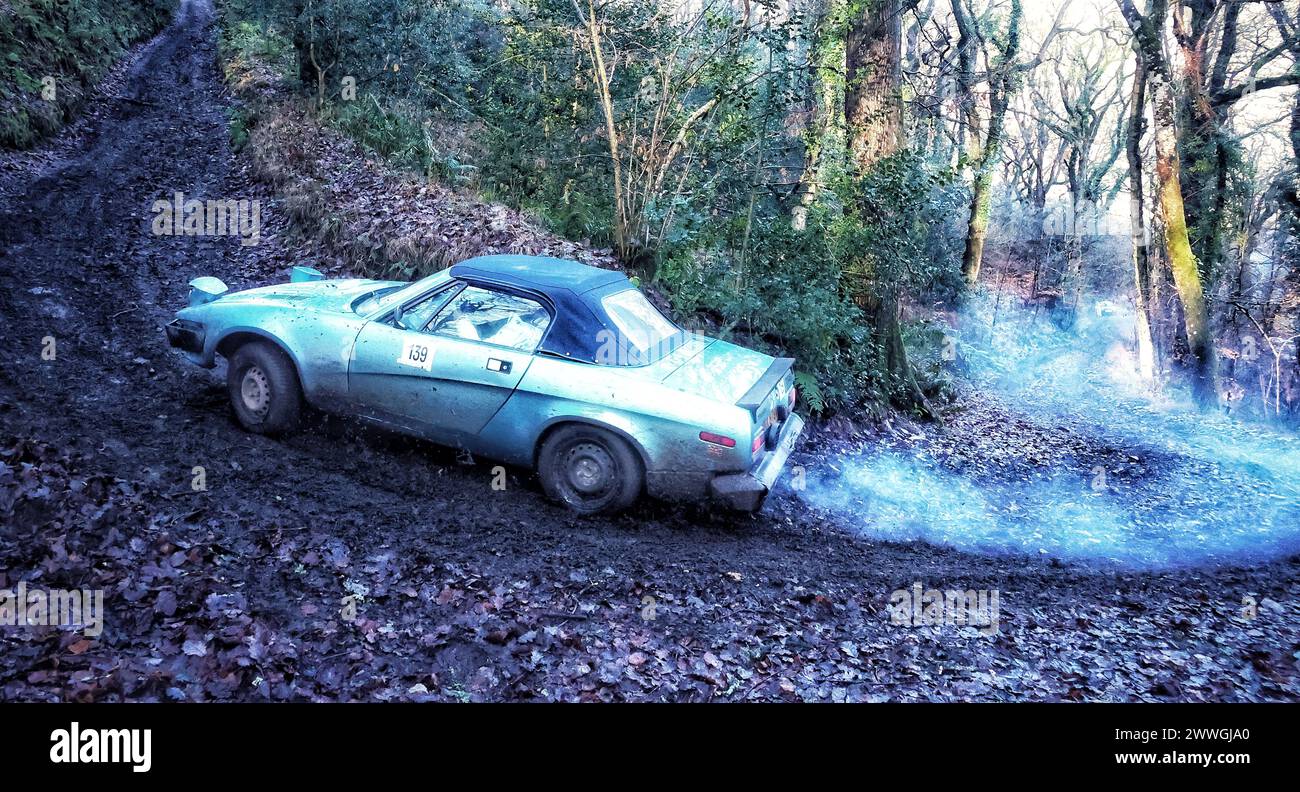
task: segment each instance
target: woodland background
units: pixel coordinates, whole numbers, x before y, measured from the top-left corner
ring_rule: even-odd
[[[1294,425],[1300,413],[1300,200],[1297,196],[1300,114],[1297,3],[1262,0],[1047,0],[690,0],[681,3],[578,0],[229,0],[220,4],[227,75],[243,100],[231,119],[232,142],[266,164],[299,233],[328,248],[346,249],[351,266],[376,277],[415,277],[449,263],[456,247],[418,243],[359,246],[327,198],[333,175],[275,164],[321,126],[343,132],[391,168],[490,204],[500,204],[627,269],[691,326],[798,357],[805,406],[820,413],[898,408],[927,416],[951,399],[981,299],[1069,328],[1082,311],[1131,310],[1133,364],[1148,387],[1190,393],[1200,404]],[[33,2],[12,4],[0,40],[19,42],[3,59],[6,146],[31,146],[76,105],[33,101],[42,72],[73,73],[88,85],[112,54],[153,31],[165,17],[166,3]]]

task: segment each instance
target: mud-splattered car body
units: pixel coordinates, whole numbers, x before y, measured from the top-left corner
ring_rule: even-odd
[[[526,256],[491,256],[472,259],[414,283],[352,279],[327,281],[310,268],[296,268],[290,283],[232,293],[213,277],[192,281],[190,303],[167,328],[169,341],[200,366],[211,367],[250,341],[273,345],[291,360],[305,401],[324,411],[357,416],[399,431],[510,464],[537,467],[548,437],[560,426],[579,424],[614,435],[633,449],[645,491],[665,499],[694,499],[713,496],[734,509],[757,509],[781,470],[804,424],[794,411],[792,359],[777,359],[733,344],[682,331],[662,316],[623,274],[570,261]],[[581,450],[570,453],[572,483],[583,484]],[[244,382],[242,393],[257,392],[257,382]],[[241,383],[232,381],[232,399],[239,401]]]

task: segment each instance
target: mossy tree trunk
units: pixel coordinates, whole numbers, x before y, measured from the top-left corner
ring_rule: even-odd
[[[1139,13],[1131,0],[1118,0],[1125,18],[1134,34],[1140,57],[1146,71],[1152,104],[1158,199],[1164,230],[1164,246],[1183,313],[1183,323],[1192,363],[1193,395],[1203,405],[1210,404],[1215,398],[1214,363],[1207,306],[1199,266],[1190,244],[1180,177],[1178,134],[1176,126],[1177,106],[1170,68],[1164,57],[1161,45],[1161,35],[1167,8],[1167,0],[1152,0],[1146,15]]]
[[[964,115],[967,128],[968,152],[974,170],[967,232],[962,261],[962,274],[968,285],[975,285],[978,280],[985,244],[991,207],[993,170],[1000,158],[1007,108],[1021,69],[1015,61],[1019,50],[1022,9],[1020,0],[1011,0],[1006,34],[997,40],[998,53],[990,67],[988,79],[989,114],[987,131],[981,143],[973,110],[968,108]],[[972,21],[961,0],[953,0],[953,10],[964,46],[973,46]],[[964,73],[972,67],[968,54],[958,69]],[[965,101],[974,101],[968,96]]]
[[[803,163],[796,192],[797,201],[791,212],[792,227],[798,231],[806,228],[808,214],[820,191],[820,174],[824,152],[839,118],[838,105],[838,79],[831,74],[838,75],[841,66],[825,50],[825,37],[840,35],[827,24],[831,3],[827,2],[815,7],[811,33],[811,48],[805,79],[804,111],[806,120]]]
[[[902,105],[899,91],[901,82],[902,4],[901,0],[868,0],[850,21],[845,40],[845,70],[846,77],[844,111],[850,153],[859,176],[865,175],[880,161],[898,152],[902,143]],[[915,377],[902,339],[899,298],[900,284],[883,282],[878,273],[872,275],[868,262],[868,278],[872,280],[863,291],[867,296],[860,301],[872,327],[883,394],[900,407],[917,410],[930,418],[934,414]]]
[[[1236,49],[1239,16],[1243,3],[1228,3],[1221,9],[1207,0],[1189,0],[1174,13],[1174,32],[1182,63],[1178,110],[1180,169],[1179,175],[1191,243],[1203,280],[1210,282],[1217,276],[1223,263],[1225,243],[1224,232],[1228,184],[1229,154],[1223,106],[1213,103],[1210,96],[1223,88],[1228,65]],[[1211,41],[1217,31],[1218,49],[1214,64],[1206,64]]]
[[[845,63],[846,75],[844,109],[850,153],[858,170],[863,174],[879,161],[897,152],[900,148],[902,132],[902,105],[899,91],[901,82],[902,0],[865,0],[858,15],[850,21],[845,39]]]

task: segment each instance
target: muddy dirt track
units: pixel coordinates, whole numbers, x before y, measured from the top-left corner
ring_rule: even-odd
[[[175,24],[137,53],[77,124],[40,154],[12,160],[0,180],[0,585],[105,588],[107,613],[103,635],[0,627],[0,699],[315,699],[888,700],[961,699],[1244,700],[1297,698],[1296,562],[1151,574],[1105,571],[1038,558],[990,558],[928,545],[880,543],[856,537],[851,519],[813,510],[784,490],[753,518],[647,502],[614,519],[580,520],[546,502],[526,471],[512,471],[505,492],[492,489],[492,464],[320,416],[299,434],[277,441],[244,433],[232,422],[221,371],[200,371],[167,349],[162,330],[195,275],[217,275],[236,288],[285,278],[272,203],[263,206],[262,244],[243,248],[235,237],[153,237],[150,206],[160,196],[266,198],[230,151],[210,5],[184,2]],[[947,589],[998,589],[1001,629],[992,638],[967,628],[917,629],[888,623],[889,593],[917,582]],[[1267,602],[1254,619],[1241,615],[1245,597]],[[199,467],[207,490],[193,491]],[[53,337],[54,360],[42,358]]]

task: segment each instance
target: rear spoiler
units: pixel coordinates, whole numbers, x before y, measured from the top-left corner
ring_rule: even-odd
[[[752,411],[759,407],[778,382],[782,380],[791,369],[795,361],[795,358],[776,358],[756,383],[736,402],[736,406]]]

